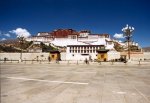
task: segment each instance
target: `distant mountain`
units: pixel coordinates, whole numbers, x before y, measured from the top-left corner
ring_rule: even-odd
[[[144,52],[150,52],[150,47],[144,47],[142,48]]]

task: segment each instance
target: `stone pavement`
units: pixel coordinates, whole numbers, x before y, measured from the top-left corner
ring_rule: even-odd
[[[97,65],[99,64],[91,65],[80,65],[46,64],[23,64],[8,63],[4,64],[0,64],[1,72],[1,103],[150,103],[150,65],[127,65],[129,66],[121,65]]]

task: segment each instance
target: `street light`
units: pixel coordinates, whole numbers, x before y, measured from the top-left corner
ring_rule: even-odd
[[[126,27],[125,27],[121,30],[124,32],[124,36],[127,40],[128,44],[128,58],[130,61],[130,43],[129,43],[131,39],[133,31],[134,31],[134,27],[128,26],[128,25],[127,23]]]
[[[22,52],[23,48],[22,47],[25,40],[25,37],[22,35],[18,36],[17,37],[20,43],[21,47],[19,48],[21,48],[20,59],[22,63]]]

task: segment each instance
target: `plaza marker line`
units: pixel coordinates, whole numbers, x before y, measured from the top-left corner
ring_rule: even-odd
[[[31,81],[44,82],[51,83],[55,83],[68,84],[77,84],[84,85],[88,85],[90,83],[78,82],[72,82],[58,81],[51,81],[47,80],[35,79],[28,78],[16,77],[4,77],[10,79],[23,80]]]

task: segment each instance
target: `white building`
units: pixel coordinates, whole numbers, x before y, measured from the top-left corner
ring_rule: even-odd
[[[71,29],[67,29],[69,30],[69,32],[67,36],[64,34],[68,32],[66,30],[62,31],[60,28],[58,33],[57,30],[54,31],[56,35],[54,35],[54,32],[51,36],[50,33],[41,33],[43,34],[38,33],[38,35],[33,37],[28,38],[27,41],[42,42],[46,44],[48,43],[52,46],[57,47],[57,48],[62,47],[66,48],[66,57],[63,57],[64,60],[85,60],[86,58],[89,59],[93,59],[91,60],[97,59],[97,50],[101,48],[103,46],[106,48],[104,49],[113,50],[114,50],[114,44],[112,40],[110,39],[110,35],[108,34],[91,34],[91,32],[89,31],[83,31],[79,32],[71,31]],[[65,37],[60,37],[61,35],[65,35]],[[56,36],[60,35],[57,38]]]

